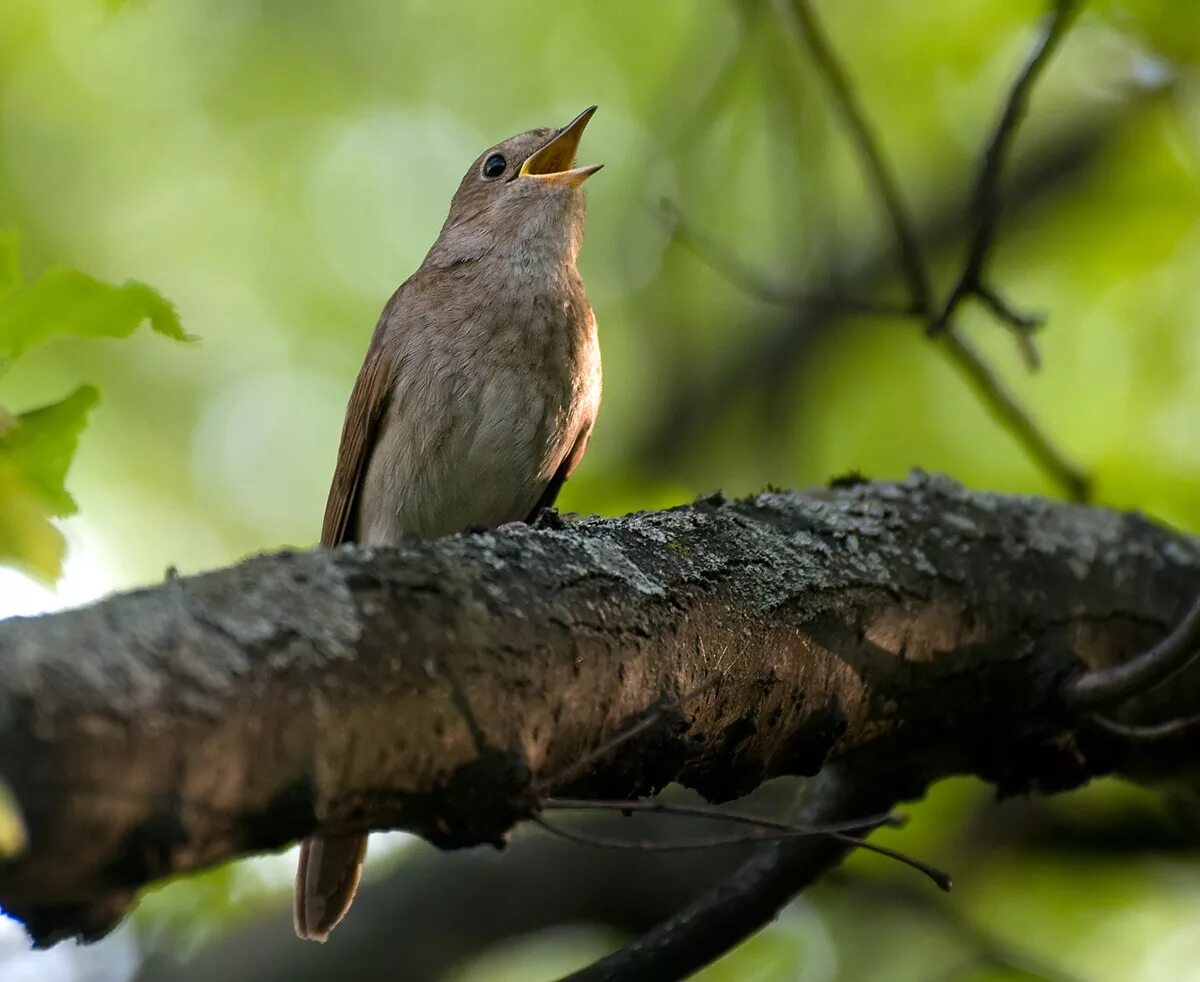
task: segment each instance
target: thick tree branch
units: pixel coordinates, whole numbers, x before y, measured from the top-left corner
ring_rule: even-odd
[[[403,827],[445,847],[501,842],[512,824],[537,814],[540,796],[624,798],[650,794],[675,779],[715,801],[739,796],[773,775],[813,774],[835,761],[839,775],[867,776],[877,803],[820,819],[837,822],[882,810],[946,773],[975,772],[1009,792],[1071,787],[1100,772],[1162,773],[1194,761],[1196,734],[1147,748],[1071,710],[1063,691],[1083,670],[1126,662],[1171,630],[1200,590],[1200,544],[1133,516],[1031,499],[969,493],[947,480],[916,476],[903,484],[869,484],[803,495],[772,493],[734,504],[711,498],[667,512],[456,536],[375,553],[350,550],[269,556],[58,615],[0,623],[0,773],[23,810],[32,841],[26,855],[0,866],[0,903],[44,943],[73,932],[93,936],[112,928],[145,883],[322,832]],[[1125,724],[1188,717],[1200,709],[1200,672],[1195,665],[1117,714]],[[541,787],[658,703],[676,708],[583,774]],[[679,710],[678,694],[692,692],[716,671],[721,681]],[[845,844],[812,844],[834,856]]]

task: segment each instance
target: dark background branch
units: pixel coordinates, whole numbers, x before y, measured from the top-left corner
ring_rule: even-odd
[[[843,305],[810,302],[793,304],[790,316],[775,318],[721,364],[721,370],[709,377],[687,376],[687,385],[669,389],[663,405],[653,415],[634,448],[638,458],[651,473],[678,473],[712,424],[714,406],[736,406],[752,384],[755,390],[794,392],[804,381],[801,371],[812,351],[827,340],[833,331],[849,329]],[[1160,102],[1166,90],[1159,90],[1064,127],[1063,135],[1033,156],[1015,161],[1009,176],[1008,214],[1013,221],[1032,221],[1049,210],[1091,174],[1117,142],[1144,119],[1147,109]],[[811,274],[788,281],[787,294],[796,298],[824,298],[835,283],[838,295],[861,300],[877,297],[893,269],[889,252],[872,248],[852,254],[833,249]],[[969,223],[966,188],[957,195],[946,193],[919,210],[917,220],[919,239],[930,254],[938,254],[960,238]],[[762,413],[762,432],[775,437],[780,415]],[[777,302],[778,289],[774,290],[771,303]]]
[[[567,977],[563,982],[647,982],[688,977],[773,920],[792,898],[838,863],[848,851],[848,845],[825,838],[762,845],[747,860],[701,895],[625,947]],[[801,821],[815,823],[834,821],[892,806],[889,780],[875,781],[865,774],[850,775],[830,766],[807,785],[797,817]]]
[[[1001,426],[1007,429],[1036,465],[1074,501],[1090,498],[1090,479],[1061,449],[1004,382],[1001,376],[951,320],[962,299],[975,294],[1001,322],[1013,328],[1026,363],[1038,363],[1030,332],[1041,320],[1017,313],[982,276],[993,246],[1001,209],[999,189],[1002,177],[1007,188],[1003,205],[1010,218],[1029,220],[1079,183],[1128,128],[1137,124],[1171,89],[1161,84],[1130,95],[1131,99],[1063,126],[1061,136],[1027,157],[1007,160],[1033,87],[1075,17],[1076,3],[1056,3],[1029,59],[1017,69],[981,157],[980,168],[958,197],[941,193],[919,210],[910,211],[877,136],[832,43],[810,3],[796,0],[789,5],[850,138],[862,151],[869,183],[880,198],[896,247],[852,256],[839,249],[825,250],[818,267],[783,286],[773,284],[738,260],[730,247],[713,250],[702,231],[683,224],[680,242],[690,247],[699,237],[703,260],[748,293],[774,305],[790,303],[794,315],[752,335],[757,339],[736,350],[713,378],[698,380],[689,374],[686,387],[674,391],[639,443],[639,457],[656,472],[673,472],[707,429],[712,406],[735,404],[753,384],[753,391],[794,393],[801,367],[832,330],[847,327],[846,314],[909,306],[932,334],[949,333],[941,350]],[[927,264],[964,236],[970,245],[947,304],[934,303]],[[876,299],[893,270],[896,251],[913,304],[879,303]],[[762,438],[769,443],[779,439],[778,421],[786,416],[774,401],[761,412]],[[686,214],[686,205],[672,205],[673,212]]]

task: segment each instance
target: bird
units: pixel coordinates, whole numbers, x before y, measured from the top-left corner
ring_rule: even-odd
[[[601,365],[596,320],[577,267],[586,217],[583,183],[603,165],[574,166],[579,142],[596,106],[590,106],[562,128],[539,128],[518,134],[484,151],[468,169],[452,199],[447,218],[419,268],[398,288],[383,308],[348,403],[321,532],[322,547],[397,545],[405,535],[434,538],[470,529],[531,521],[551,505],[585,453],[601,401]],[[314,836],[302,841],[294,894],[294,926],[299,938],[324,942],[351,905],[366,857],[366,834]]]

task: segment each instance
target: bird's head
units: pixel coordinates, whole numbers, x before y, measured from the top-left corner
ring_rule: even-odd
[[[454,197],[438,243],[451,259],[457,252],[467,256],[505,245],[524,253],[558,255],[573,262],[582,238],[584,211],[583,182],[603,165],[575,166],[576,152],[585,127],[597,108],[591,105],[563,128],[539,128],[512,137],[483,152],[467,171]]]

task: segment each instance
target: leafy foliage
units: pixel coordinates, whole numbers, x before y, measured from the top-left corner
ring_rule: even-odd
[[[148,286],[135,282],[113,287],[72,269],[58,269],[49,272],[10,299],[0,314],[0,358],[10,362],[33,346],[56,334],[66,333],[89,338],[124,338],[147,319],[156,332],[180,341],[187,338],[170,303]]]
[[[60,572],[65,547],[62,535],[50,520],[73,514],[77,508],[64,483],[88,414],[100,397],[97,388],[84,384],[63,399],[16,416],[0,408],[0,562],[15,563],[43,579],[54,580]],[[12,232],[0,235],[0,376],[24,353],[52,336],[65,334],[86,338],[125,338],[147,320],[155,332],[177,340],[188,339],[170,302],[145,284],[133,282],[112,286],[73,269],[55,269],[24,285],[17,238]]]

